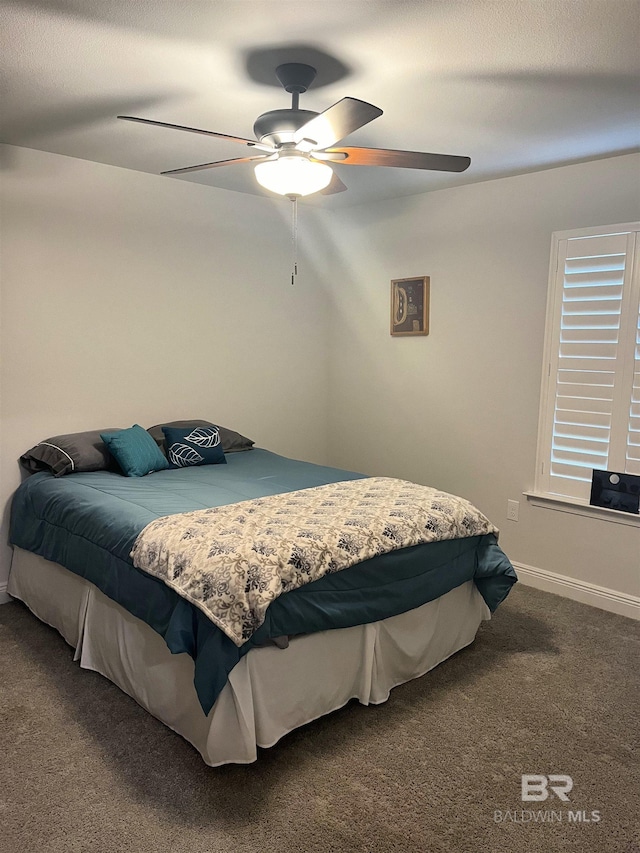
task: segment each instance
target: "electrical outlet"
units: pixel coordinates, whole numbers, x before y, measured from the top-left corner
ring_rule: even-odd
[[[518,521],[519,517],[519,501],[511,500],[507,500],[507,519],[513,521]]]

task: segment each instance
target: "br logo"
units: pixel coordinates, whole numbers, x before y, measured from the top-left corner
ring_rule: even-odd
[[[562,801],[569,801],[569,793],[573,787],[573,781],[570,775],[556,774],[549,775],[527,774],[521,775],[521,797],[522,801],[545,801],[551,795],[550,790]]]

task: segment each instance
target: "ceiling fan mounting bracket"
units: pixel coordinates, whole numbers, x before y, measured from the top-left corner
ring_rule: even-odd
[[[316,76],[317,72],[315,68],[309,65],[300,63],[285,63],[278,66],[275,71],[276,77],[287,92],[291,94],[301,94],[307,91]]]

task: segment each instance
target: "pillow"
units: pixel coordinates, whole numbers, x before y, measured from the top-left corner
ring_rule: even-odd
[[[115,466],[107,448],[101,437],[101,433],[114,431],[120,428],[110,428],[55,436],[42,441],[22,455],[18,462],[30,473],[41,471],[48,471],[57,477],[72,473],[102,470],[114,470]]]
[[[130,428],[111,433],[103,433],[101,437],[125,475],[131,477],[140,477],[152,472],[169,468],[167,461],[151,437],[144,428],[136,424]]]
[[[216,425],[206,420],[193,419],[170,422],[153,426],[147,430],[164,452],[164,440],[163,427],[169,428],[208,427],[216,426],[220,434],[221,443],[224,453],[237,452],[244,451],[252,449],[254,442],[237,432],[219,425]]]
[[[220,430],[214,425],[209,426],[190,426],[186,428],[162,427],[166,442],[167,459],[171,468],[178,468],[212,464],[227,464],[221,442]]]

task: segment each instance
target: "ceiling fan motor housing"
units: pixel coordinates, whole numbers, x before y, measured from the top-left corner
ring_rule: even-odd
[[[259,116],[254,124],[253,130],[256,138],[263,142],[279,145],[287,142],[291,142],[296,131],[319,113],[311,111],[298,109],[280,109],[267,112]]]
[[[306,92],[316,76],[316,69],[306,64],[290,62],[282,64],[277,67],[275,73],[284,90],[293,95],[291,108],[270,111],[259,116],[254,124],[254,134],[260,141],[277,146],[293,141],[293,136],[297,130],[317,115],[318,113],[298,108],[298,98],[300,94]]]

